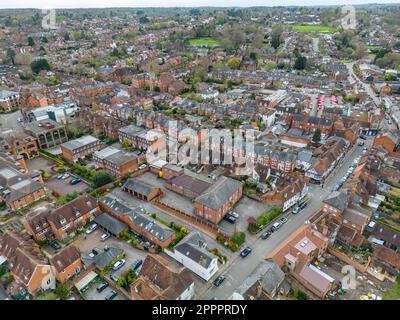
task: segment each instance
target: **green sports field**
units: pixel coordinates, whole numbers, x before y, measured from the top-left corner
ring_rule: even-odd
[[[219,41],[215,39],[211,38],[195,38],[189,40],[189,45],[196,46],[217,46],[219,45]]]
[[[291,28],[293,30],[301,32],[315,32],[332,33],[336,31],[336,29],[332,27],[327,26],[315,25],[292,25]]]

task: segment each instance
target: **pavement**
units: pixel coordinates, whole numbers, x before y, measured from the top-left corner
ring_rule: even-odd
[[[229,299],[234,292],[244,281],[268,255],[302,225],[320,208],[322,202],[332,191],[335,185],[345,174],[353,162],[355,158],[362,154],[363,148],[356,144],[342,159],[326,181],[323,187],[316,185],[310,185],[309,188],[311,199],[306,208],[296,215],[289,213],[285,215],[289,221],[280,228],[280,229],[272,234],[266,241],[258,237],[253,240],[248,240],[244,246],[250,246],[253,251],[245,258],[241,258],[237,252],[204,287],[197,291],[197,299],[209,300],[214,299],[220,300]],[[216,288],[212,285],[212,281],[221,274],[226,275],[226,280],[221,286]],[[370,140],[366,145],[370,145]]]
[[[16,120],[20,117],[22,117],[20,110],[15,112],[6,114],[2,114],[0,118],[0,131],[11,129],[15,130],[17,128],[22,128],[20,123]]]

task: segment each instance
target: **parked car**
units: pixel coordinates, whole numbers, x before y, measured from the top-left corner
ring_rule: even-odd
[[[113,290],[112,290],[106,295],[105,300],[112,300],[117,296],[117,292]]]
[[[102,242],[103,241],[106,241],[110,236],[110,234],[109,233],[105,233],[103,234],[102,234],[100,238]]]
[[[121,259],[119,260],[113,265],[112,270],[115,271],[119,270],[124,264],[125,266],[126,261],[125,259]]]
[[[367,139],[364,135],[360,135],[360,139],[365,140]]]
[[[50,246],[56,250],[60,249],[61,247],[61,246],[56,240],[52,240],[50,243]]]
[[[360,141],[358,144],[358,146],[364,146],[365,142],[364,141]]]
[[[264,240],[268,239],[270,237],[271,233],[270,231],[266,231],[262,233],[261,238]]]
[[[272,227],[273,229],[277,230],[281,227],[281,223],[277,222],[273,224]]]
[[[304,202],[299,205],[299,206],[301,210],[305,208],[306,206],[307,208],[308,203],[306,202]]]
[[[66,173],[64,174],[63,175],[61,179],[64,180],[65,180],[71,176],[67,173]]]
[[[110,284],[106,281],[102,282],[96,289],[98,293],[99,291],[99,293],[106,289],[109,285]]]
[[[225,215],[223,219],[233,224],[236,222],[236,218],[235,218],[232,216],[228,214],[226,215]]]
[[[288,219],[284,217],[280,219],[281,224],[284,224],[288,222]]]
[[[232,216],[237,219],[239,218],[239,214],[234,211],[230,211],[228,214]]]
[[[225,278],[225,276],[221,275],[219,276],[215,279],[213,283],[214,285],[214,286],[218,287],[224,282]]]
[[[98,227],[99,226],[95,223],[91,225],[87,228],[86,233],[86,234],[90,234],[95,231]]]
[[[147,167],[147,165],[145,164],[143,164],[139,166],[138,169],[141,170]]]
[[[142,265],[143,261],[142,259],[138,259],[136,260],[131,264],[131,268],[135,271]]]
[[[112,274],[109,275],[109,276],[112,281],[117,282],[118,280],[118,278]]]
[[[58,180],[61,180],[63,178],[64,174],[59,174],[57,177]]]
[[[248,256],[252,251],[253,250],[249,247],[246,247],[240,254],[241,258],[242,256],[243,258]]]
[[[292,212],[292,214],[298,214],[301,210],[300,206],[298,206],[294,208]]]
[[[80,178],[76,178],[70,181],[71,186],[72,185],[75,185],[81,182],[82,180]]]

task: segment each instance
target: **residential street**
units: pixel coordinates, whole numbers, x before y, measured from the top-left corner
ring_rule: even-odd
[[[380,98],[376,96],[374,91],[369,84],[362,82],[354,72],[353,69],[355,62],[350,62],[352,63],[346,63],[346,65],[349,71],[350,77],[351,78],[358,82],[357,83],[361,84],[364,89],[368,94],[377,106],[379,106],[381,102]]]
[[[328,179],[323,188],[317,185],[310,185],[309,192],[311,196],[311,200],[306,208],[298,214],[294,215],[290,213],[286,215],[289,221],[278,230],[271,235],[266,241],[258,237],[253,243],[246,243],[254,250],[245,258],[241,258],[238,253],[228,261],[228,265],[224,266],[214,278],[221,274],[226,275],[226,280],[221,286],[217,288],[213,286],[211,281],[198,291],[198,298],[208,300],[214,298],[220,300],[229,298],[233,293],[255,269],[259,263],[281,243],[304,223],[320,206],[322,202],[332,191],[335,185],[344,175],[356,157],[362,154],[363,147],[355,145],[339,163]],[[370,145],[371,141],[365,144]]]

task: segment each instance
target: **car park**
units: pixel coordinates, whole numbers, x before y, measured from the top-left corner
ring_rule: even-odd
[[[99,285],[98,285],[96,289],[99,293],[106,289],[109,285],[110,284],[106,281],[103,282]]]
[[[125,259],[121,259],[119,260],[113,265],[112,270],[115,271],[119,270],[124,264],[125,266],[126,261]]]
[[[100,238],[102,242],[103,241],[106,241],[110,236],[110,234],[108,233],[103,233]]]
[[[271,233],[270,231],[266,231],[262,233],[261,238],[264,240],[268,239],[270,237]]]
[[[360,139],[365,140],[367,139],[364,135],[360,135]]]
[[[364,141],[360,141],[358,144],[358,146],[364,146],[365,142]]]
[[[136,260],[131,264],[131,268],[135,271],[142,265],[143,261],[142,259],[138,259]]]
[[[241,258],[242,256],[243,258],[248,256],[252,251],[253,250],[249,247],[246,247],[240,254]]]
[[[225,276],[221,275],[219,276],[214,280],[213,285],[217,287],[219,287],[224,281],[225,280]]]
[[[113,290],[112,290],[106,295],[105,300],[112,300],[117,296],[117,292]]]
[[[95,223],[91,225],[87,228],[86,233],[86,234],[90,234],[95,231],[98,227],[99,226]]]

